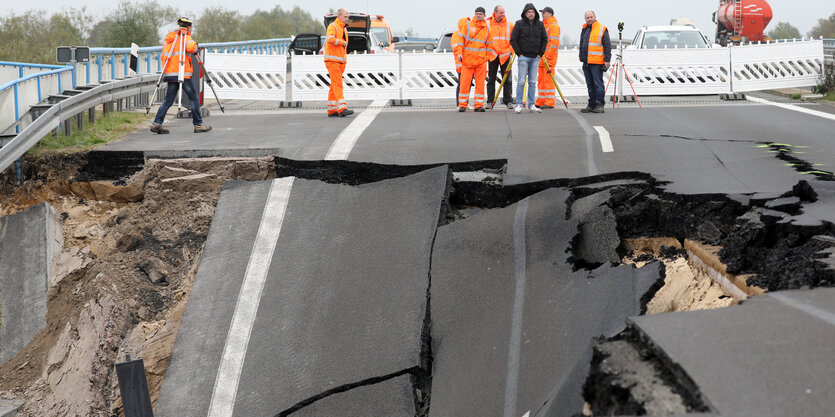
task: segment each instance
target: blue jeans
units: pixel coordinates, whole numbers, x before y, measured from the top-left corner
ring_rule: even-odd
[[[179,82],[167,82],[167,88],[166,95],[162,104],[159,108],[153,123],[158,125],[162,125],[165,115],[176,99],[179,88]],[[194,88],[194,85],[191,79],[183,81],[183,88],[191,103],[191,111],[194,125],[197,126],[202,125],[202,118],[200,114],[200,107],[197,95]]]
[[[539,57],[532,58],[519,55],[517,60],[518,64],[518,79],[516,89],[516,105],[521,106],[523,101],[525,82],[525,78],[526,76],[528,81],[527,104],[529,106],[534,106],[535,102],[539,61]]]
[[[588,103],[588,107],[593,108],[599,105],[605,105],[605,89],[603,79],[603,65],[599,64],[591,64],[583,63],[582,67],[585,77],[589,98]]]

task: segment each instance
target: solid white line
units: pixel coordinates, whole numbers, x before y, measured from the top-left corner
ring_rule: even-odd
[[[613,144],[610,139],[610,135],[608,131],[602,126],[594,126],[594,128],[597,132],[601,143],[602,151],[605,153],[610,152],[614,152]]]
[[[510,340],[509,341],[504,413],[504,417],[514,417],[517,403],[521,338],[526,276],[526,242],[525,227],[529,201],[527,198],[519,201],[515,215],[514,228],[514,263],[515,287]]]
[[[835,313],[830,312],[817,307],[801,299],[783,292],[769,293],[772,298],[776,298],[785,304],[805,312],[830,324],[831,325],[835,326]]]
[[[810,109],[799,106],[789,104],[772,102],[767,100],[755,97],[747,97],[747,100],[755,103],[766,104],[778,107],[803,113],[815,116],[824,118],[835,121],[835,114],[828,113]]]
[[[234,405],[240,377],[252,329],[272,258],[282,226],[287,205],[294,181],[293,177],[273,179],[256,237],[243,280],[226,340],[209,407],[208,417],[232,417]]]
[[[372,102],[370,106],[358,114],[352,122],[340,133],[331,146],[325,157],[325,160],[346,160],[359,137],[372,122],[386,104],[387,100],[383,99],[379,99]]]

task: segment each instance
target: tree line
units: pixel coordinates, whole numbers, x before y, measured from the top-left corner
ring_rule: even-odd
[[[12,14],[0,17],[0,61],[9,61],[48,64],[55,64],[55,48],[59,46],[128,47],[133,43],[143,46],[160,46],[166,31],[176,28],[176,20],[185,13],[176,8],[162,5],[155,1],[129,1],[123,0],[100,21],[96,21],[86,8],[70,8],[50,14],[42,10],[31,10],[19,15]],[[194,23],[193,37],[199,42],[225,42],[289,37],[299,33],[325,33],[321,18],[316,18],[296,5],[291,11],[276,5],[272,10],[257,10],[249,16],[220,7],[207,7],[197,16],[187,15]]]
[[[822,38],[835,38],[835,12],[827,18],[818,20],[817,24],[806,35],[814,38],[824,37]],[[788,22],[779,22],[766,34],[773,39],[794,39],[802,37],[801,33],[798,28],[792,25]]]

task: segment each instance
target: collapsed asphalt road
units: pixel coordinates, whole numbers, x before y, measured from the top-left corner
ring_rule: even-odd
[[[659,261],[640,268],[620,262],[627,253],[625,238],[664,237],[719,246],[729,274],[754,274],[744,279],[750,285],[773,291],[834,286],[831,258],[834,227],[814,214],[832,203],[815,197],[829,190],[827,182],[802,183],[780,195],[679,195],[668,193],[650,175],[625,173],[502,187],[496,161],[464,164],[451,172],[446,168],[387,166],[341,162],[301,162],[277,159],[277,181],[228,184],[222,194],[157,405],[158,415],[332,415],[443,416],[456,415],[555,416],[581,414],[585,408],[601,413],[638,414],[660,401],[669,413],[712,412],[718,414],[739,410],[738,404],[703,386],[722,376],[696,369],[705,358],[683,360],[696,345],[679,334],[677,347],[671,347],[638,318],[665,281],[665,269]],[[747,314],[739,325],[768,329],[771,340],[782,340],[785,349],[798,345],[832,346],[831,316],[831,295],[814,291],[816,316],[794,308],[791,322],[803,323],[804,333],[771,325],[767,314]],[[614,399],[594,393],[609,392],[629,370],[610,372],[611,378],[599,378],[601,358],[619,356],[594,340],[631,341],[637,325],[645,332],[640,357],[661,358],[645,368],[665,390],[627,384],[626,393]],[[801,396],[739,377],[729,389],[735,398],[757,393],[759,411],[779,402],[783,410],[803,410],[814,416],[821,406],[832,407],[827,380],[815,377],[815,388]],[[760,377],[778,377],[785,363],[766,360],[780,348],[755,355]],[[718,324],[749,307],[745,304],[712,312]],[[650,315],[659,328],[676,325],[679,316]],[[754,338],[739,340],[733,348],[757,353]],[[652,396],[669,392],[679,397],[665,402]],[[457,181],[477,175],[460,171],[480,171],[481,181]],[[809,372],[826,375],[826,369],[805,368]],[[829,359],[825,350],[809,358]],[[794,300],[807,297],[785,293]]]

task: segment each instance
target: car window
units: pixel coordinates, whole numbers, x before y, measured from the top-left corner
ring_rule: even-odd
[[[447,33],[449,34],[444,34],[441,38],[439,43],[436,49],[440,51],[444,51],[451,52],[452,50],[451,43],[451,39],[452,33]]]
[[[383,42],[387,41],[389,37],[388,36],[388,29],[385,27],[372,27],[370,30],[371,33],[375,34],[378,39]]]
[[[645,31],[643,48],[647,49],[658,48],[664,48],[707,47],[705,40],[700,35],[698,31]]]

